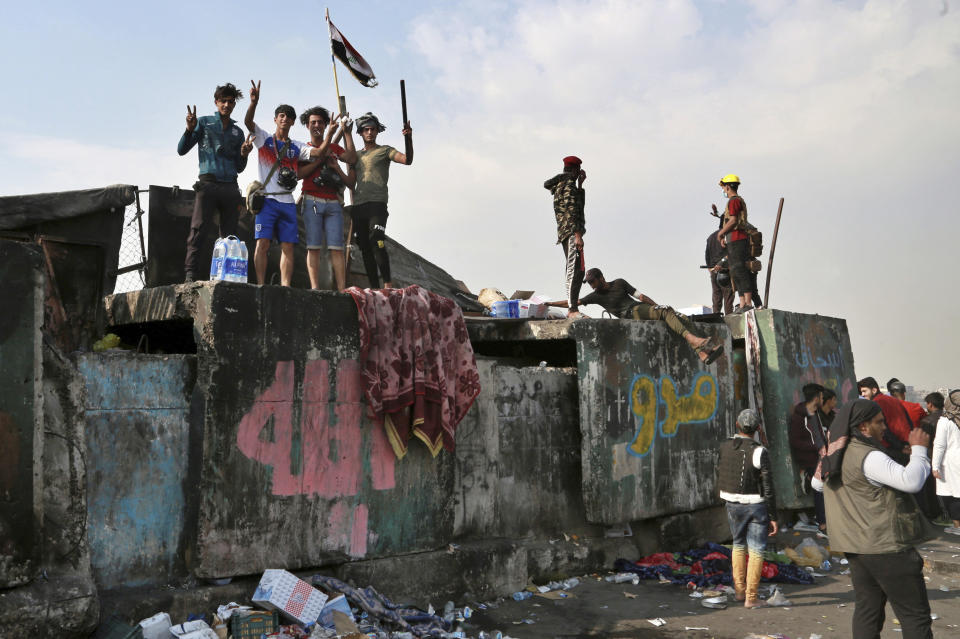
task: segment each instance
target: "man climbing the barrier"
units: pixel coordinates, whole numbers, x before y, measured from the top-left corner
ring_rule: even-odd
[[[593,292],[577,301],[579,305],[597,304],[619,319],[656,320],[665,322],[669,329],[685,340],[697,353],[700,360],[707,364],[713,363],[723,352],[723,347],[718,338],[714,337],[706,338],[699,335],[687,317],[675,311],[672,307],[658,304],[621,278],[607,282],[599,268],[590,268],[585,275],[585,281],[593,288]],[[567,300],[549,302],[550,306],[567,307],[571,303]]]

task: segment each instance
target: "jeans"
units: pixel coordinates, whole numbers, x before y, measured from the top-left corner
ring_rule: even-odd
[[[322,249],[325,242],[328,249],[343,250],[343,209],[339,201],[322,199],[305,194],[302,199],[302,208],[306,238],[306,249]]]
[[[733,548],[739,548],[748,547],[751,553],[761,553],[766,549],[769,518],[765,503],[747,504],[732,502],[727,502],[726,506],[729,524],[733,539]]]

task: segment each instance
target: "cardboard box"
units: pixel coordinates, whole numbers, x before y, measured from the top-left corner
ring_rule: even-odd
[[[341,594],[329,599],[322,611],[318,621],[319,624],[330,629],[335,629],[334,609],[347,615],[352,621],[354,618],[349,603],[344,595]]]
[[[327,601],[328,597],[304,581],[287,571],[279,569],[267,569],[263,574],[260,582],[255,592],[251,598],[254,604],[270,609],[275,609],[300,623],[309,623],[317,621]]]

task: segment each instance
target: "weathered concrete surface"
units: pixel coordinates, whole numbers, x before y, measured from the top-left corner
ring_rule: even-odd
[[[583,495],[588,520],[611,525],[621,522],[695,510],[717,504],[715,485],[716,445],[731,433],[737,409],[732,396],[732,372],[729,355],[732,345],[725,327],[700,327],[703,332],[715,332],[725,343],[726,354],[711,365],[705,367],[685,342],[670,332],[662,321],[578,320],[568,330],[577,343],[582,435]]]
[[[0,317],[0,541],[0,587],[9,587],[26,583],[36,576],[39,569],[43,520],[43,481],[42,466],[43,443],[42,332],[45,283],[43,258],[36,248],[23,243],[0,240],[0,295],[7,303]]]
[[[86,382],[86,439],[89,506],[88,528],[94,574],[99,588],[167,583],[171,575],[185,574],[184,559],[188,544],[187,526],[188,496],[194,491],[188,481],[191,452],[189,445],[189,414],[195,374],[195,357],[187,355],[144,355],[121,353],[89,353],[78,355],[77,362]],[[192,462],[199,463],[200,454],[197,450]]]
[[[444,545],[451,536],[453,516],[448,504],[453,480],[453,457],[443,454],[433,459],[423,446],[412,445],[406,459],[396,460],[381,429],[368,420],[361,395],[357,311],[350,296],[224,283],[200,283],[188,286],[166,287],[146,295],[108,297],[109,316],[115,321],[155,322],[191,314],[198,361],[193,403],[202,427],[196,562],[192,566],[194,574],[205,578],[257,573],[268,567],[304,568],[353,559],[427,550]]]
[[[55,628],[59,638],[87,636],[97,623],[98,598],[90,572],[89,555],[85,538],[86,504],[84,498],[83,388],[73,363],[59,352],[45,329],[43,306],[46,288],[45,264],[38,248],[29,244],[0,241],[0,292],[8,305],[0,320],[0,418],[0,585],[0,635],[6,638],[51,636]]]
[[[799,468],[794,465],[789,444],[789,420],[795,405],[802,400],[802,386],[813,381],[835,391],[841,404],[857,396],[852,350],[845,320],[838,318],[765,309],[756,312],[761,348],[761,381],[763,392],[763,416],[769,442],[778,506],[788,509],[807,508],[813,506],[812,497],[802,495]],[[740,315],[727,318],[727,323],[735,337],[743,338],[743,319]]]
[[[458,427],[454,495],[455,520],[454,533],[457,537],[481,539],[494,537],[519,538],[537,535],[559,536],[559,531],[578,532],[587,527],[580,490],[580,433],[576,370],[559,368],[519,368],[500,364],[494,359],[478,357],[482,393]]]

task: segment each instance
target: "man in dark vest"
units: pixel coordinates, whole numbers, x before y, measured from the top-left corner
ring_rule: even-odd
[[[732,559],[733,578],[737,601],[743,601],[746,608],[766,606],[758,597],[758,588],[763,566],[763,557],[768,537],[777,534],[776,506],[769,453],[752,438],[760,425],[760,418],[754,409],[744,409],[737,418],[737,434],[719,445],[718,484],[721,498],[726,501],[726,507],[733,540]],[[749,564],[746,558],[749,549]]]
[[[813,488],[824,492],[827,519],[830,523],[830,546],[832,551],[845,553],[849,563],[856,602],[852,625],[854,639],[879,639],[885,616],[884,608],[888,599],[897,616],[905,639],[932,638],[929,600],[922,572],[924,561],[914,546],[934,537],[932,528],[918,509],[913,494],[921,489],[931,469],[927,451],[930,436],[920,428],[909,432],[910,458],[906,466],[895,463],[881,443],[886,429],[883,412],[876,402],[860,398],[843,406],[831,426],[827,453],[813,482]]]

